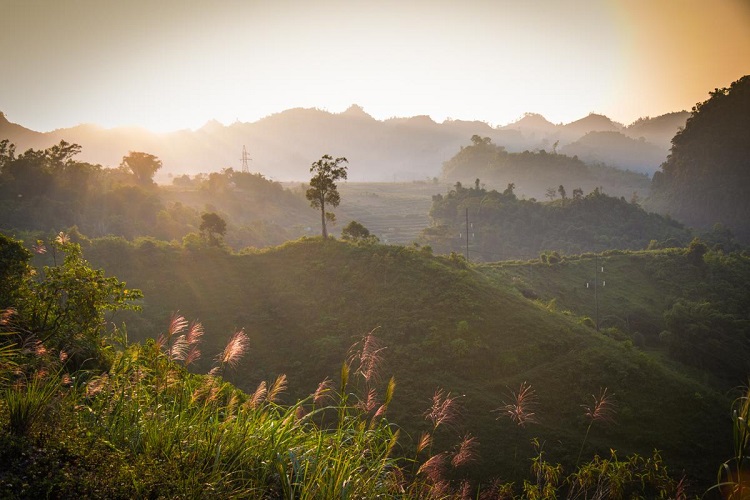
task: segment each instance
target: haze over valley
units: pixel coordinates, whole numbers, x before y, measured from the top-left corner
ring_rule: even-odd
[[[747,498],[750,491],[750,114],[750,7],[741,0],[516,2],[508,1],[353,3],[348,1],[68,2],[10,0],[0,40],[6,73],[0,80],[0,498],[516,499],[591,498]]]

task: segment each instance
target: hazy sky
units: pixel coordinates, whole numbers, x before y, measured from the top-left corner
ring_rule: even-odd
[[[0,39],[3,57],[0,79],[0,108],[10,120],[41,132],[88,122],[104,126],[137,125],[159,131],[199,127],[212,118],[224,123],[255,120],[291,107],[315,107],[338,113],[356,102],[377,119],[425,114],[440,122],[447,118],[485,121],[493,125],[507,124],[527,112],[539,112],[555,123],[570,122],[597,111],[627,125],[639,117],[687,109],[708,98],[708,91],[728,85],[750,71],[750,0],[572,0],[400,1],[51,0],[1,0],[3,15]]]

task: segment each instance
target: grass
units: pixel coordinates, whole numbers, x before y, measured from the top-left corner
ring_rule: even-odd
[[[9,497],[104,498],[273,498],[296,499],[337,498],[522,498],[666,496],[684,499],[683,483],[671,477],[658,454],[647,458],[634,454],[621,460],[613,450],[607,458],[598,456],[567,473],[563,465],[548,460],[544,442],[533,438],[529,470],[517,485],[507,481],[477,482],[469,473],[480,459],[481,443],[469,433],[446,447],[437,435],[454,433],[464,415],[460,396],[438,389],[423,417],[430,427],[414,453],[401,446],[399,428],[389,418],[395,390],[395,380],[381,381],[385,348],[371,331],[352,347],[336,385],[325,379],[311,395],[284,406],[277,399],[286,389],[286,377],[280,376],[273,382],[262,382],[253,394],[242,392],[218,376],[190,374],[183,359],[175,359],[169,341],[127,345],[116,353],[108,370],[98,375],[78,371],[69,377],[76,383],[59,383],[67,377],[54,371],[41,386],[49,394],[38,407],[48,406],[53,397],[60,401],[55,419],[40,411],[35,432],[30,425],[23,434],[6,429],[0,436],[0,491],[13,492]],[[524,382],[501,409],[518,428],[536,423],[536,392]],[[12,392],[22,395],[30,391],[15,384],[4,389],[0,417],[12,420]],[[587,409],[592,422],[606,414],[607,396],[605,391]],[[187,323],[181,316],[173,315],[167,334],[179,335]],[[745,398],[738,405],[746,413]],[[231,336],[228,345],[234,345],[237,336]]]
[[[440,448],[448,448],[468,432],[482,443],[482,460],[471,468],[473,476],[486,482],[499,470],[518,470],[517,484],[526,468],[516,465],[513,449],[522,457],[531,452],[528,439],[535,436],[546,442],[547,458],[568,468],[574,467],[588,424],[581,407],[605,386],[618,397],[618,424],[611,426],[592,426],[581,457],[615,448],[624,454],[649,455],[657,445],[671,465],[685,470],[701,484],[709,484],[714,466],[727,456],[728,428],[714,424],[723,418],[728,400],[696,372],[683,372],[678,366],[580,324],[580,315],[590,315],[590,310],[576,310],[577,304],[588,306],[576,277],[583,278],[594,259],[566,260],[555,266],[534,265],[534,280],[523,283],[546,301],[556,297],[556,308],[541,307],[521,294],[515,276],[527,277],[528,265],[473,267],[456,260],[432,256],[420,249],[381,245],[358,247],[339,242],[305,239],[262,252],[243,255],[157,254],[142,267],[135,251],[130,267],[114,270],[132,286],[145,289],[144,313],[126,317],[131,337],[136,340],[159,336],[159,323],[177,309],[188,311],[205,324],[204,359],[192,369],[207,372],[212,358],[222,350],[227,338],[219,333],[244,328],[249,339],[248,357],[253,360],[225,373],[226,379],[251,394],[261,380],[273,380],[280,372],[288,375],[289,389],[283,401],[298,401],[315,392],[318,382],[340,372],[341,360],[348,358],[348,347],[359,339],[354,334],[377,329],[377,335],[384,343],[387,368],[400,383],[388,414],[400,424],[403,446],[415,446],[428,427],[422,417],[437,386],[459,396],[466,413],[459,428],[432,437]],[[631,276],[636,308],[648,305],[650,296],[658,298],[646,315],[659,317],[658,282],[641,281],[650,275],[642,269],[655,259],[670,260],[669,254],[606,255],[605,274]],[[517,389],[523,380],[533,385],[539,399],[538,421],[520,433],[508,419],[497,420],[493,411],[502,405],[510,388]],[[602,297],[601,311],[617,309],[616,294],[625,293],[612,286]],[[565,292],[579,285],[578,295]],[[683,436],[695,436],[689,444]]]

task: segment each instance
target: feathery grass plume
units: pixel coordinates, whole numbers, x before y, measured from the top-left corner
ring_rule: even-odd
[[[266,401],[276,403],[279,397],[287,388],[287,378],[285,374],[280,374],[268,390],[266,398]]]
[[[59,232],[55,240],[58,244],[64,245],[69,243],[70,239],[68,235],[61,231],[62,232]]]
[[[511,421],[522,427],[529,423],[536,423],[536,407],[538,403],[536,394],[531,385],[525,381],[520,385],[518,393],[511,391],[511,396],[509,401],[503,401],[503,406],[495,410],[501,414],[498,419],[503,416],[510,418]]]
[[[170,343],[167,354],[169,359],[173,361],[185,361],[188,355],[189,349],[190,346],[186,340],[185,335],[180,335]]]
[[[350,357],[350,363],[355,360],[358,361],[358,367],[355,373],[359,374],[364,378],[367,383],[378,380],[379,376],[379,369],[383,360],[381,352],[386,348],[382,346],[380,341],[375,335],[376,328],[365,334],[360,342],[354,344],[350,350],[354,352]]]
[[[456,451],[451,459],[451,463],[454,468],[458,468],[475,462],[478,460],[478,453],[479,443],[477,438],[468,434],[466,434],[458,446]]]
[[[305,409],[302,405],[298,405],[296,408],[295,413],[295,418],[297,421],[301,420],[305,417],[306,413]]]
[[[417,446],[417,454],[424,450],[429,448],[432,443],[432,437],[430,433],[425,431],[421,436]]]
[[[194,345],[200,342],[202,337],[204,334],[204,329],[202,323],[195,321],[191,322],[186,335],[186,340],[189,345]]]
[[[453,497],[453,492],[451,488],[449,480],[439,480],[434,483],[430,489],[427,498],[434,499],[440,499],[440,500]]]
[[[245,404],[246,408],[254,409],[258,408],[265,399],[267,392],[267,385],[265,381],[261,381],[251,397]]]
[[[612,394],[607,394],[607,388],[604,388],[600,393],[599,397],[592,395],[593,403],[591,406],[585,405],[580,405],[585,411],[585,416],[591,421],[614,422],[614,417],[616,413],[615,404]]]
[[[201,355],[201,351],[196,345],[192,345],[188,350],[184,358],[184,363],[186,367],[193,363],[199,359]]]
[[[375,389],[371,388],[367,393],[367,397],[363,400],[359,400],[355,406],[359,409],[365,413],[369,413],[374,409],[377,404],[377,394]]]
[[[187,353],[188,345],[183,334],[181,335],[187,326],[188,322],[184,317],[175,312],[171,316],[169,325],[166,333],[160,335],[157,339],[156,344],[160,350],[166,347],[166,354],[170,360],[184,360]]]
[[[460,488],[459,498],[462,500],[471,500],[475,497],[472,493],[472,488],[471,483],[465,479],[461,481]]]
[[[35,244],[33,245],[32,246],[32,251],[37,254],[45,254],[47,251],[47,249],[43,241],[44,240],[37,240]]]
[[[239,329],[233,333],[224,349],[215,359],[220,364],[214,368],[208,373],[211,375],[217,375],[223,372],[224,368],[227,366],[234,368],[240,359],[245,353],[247,349],[249,340],[243,329]]]
[[[459,416],[460,412],[456,397],[452,396],[450,392],[446,393],[441,389],[437,389],[432,398],[432,405],[425,413],[425,418],[432,422],[433,428],[433,432],[440,426],[445,424],[449,426],[453,424]]]
[[[330,397],[329,394],[333,387],[333,383],[327,376],[324,380],[319,383],[313,395],[313,403],[316,405],[321,403],[324,398]]]
[[[86,397],[92,397],[96,395],[102,391],[109,381],[109,377],[107,373],[103,373],[103,374],[90,380],[86,386]]]
[[[607,394],[607,388],[604,388],[600,393],[599,397],[592,395],[593,401],[593,405],[580,405],[585,410],[584,415],[589,421],[585,435],[580,448],[576,463],[578,465],[591,428],[595,421],[599,421],[611,423],[614,422],[614,417],[616,412],[615,405],[612,394]]]
[[[40,358],[45,356],[48,352],[47,348],[44,345],[41,341],[37,340],[34,344],[33,351],[35,357]]]
[[[0,326],[5,326],[9,324],[12,317],[16,314],[16,310],[13,308],[7,308],[0,311]]]
[[[437,484],[444,480],[447,467],[447,453],[442,451],[440,454],[434,455],[422,464],[416,474],[424,474],[433,484]]]

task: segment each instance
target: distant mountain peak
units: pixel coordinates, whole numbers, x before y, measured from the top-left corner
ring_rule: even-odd
[[[525,113],[520,119],[501,128],[508,129],[523,129],[546,130],[554,130],[557,126],[546,119],[543,115],[536,113]]]
[[[213,132],[224,129],[226,127],[216,119],[209,120],[199,129],[200,131]]]
[[[607,116],[595,113],[592,112],[585,117],[567,124],[565,126],[566,128],[573,129],[579,129],[587,131],[585,132],[596,131],[618,131],[623,128],[623,126],[613,121]]]
[[[356,104],[353,104],[348,108],[341,114],[349,117],[358,118],[375,119],[370,115],[360,106]]]

